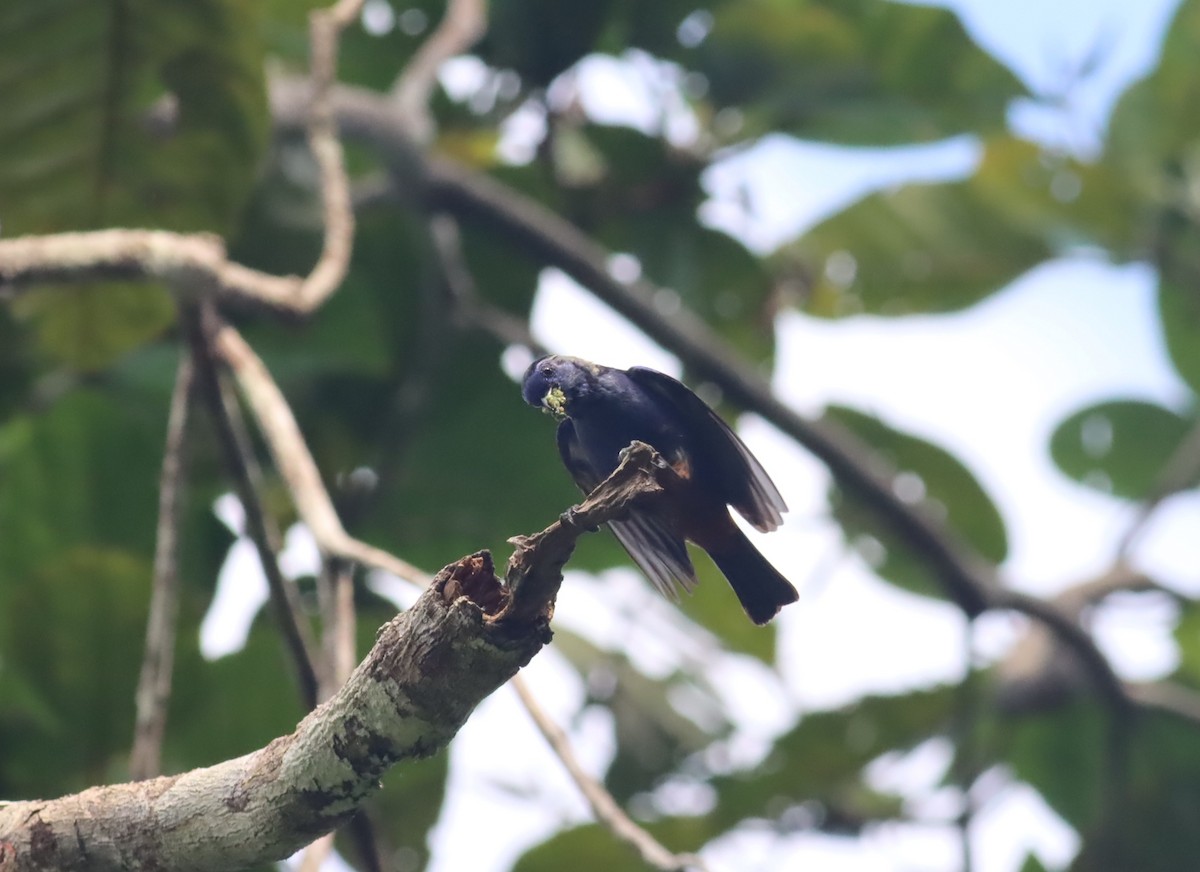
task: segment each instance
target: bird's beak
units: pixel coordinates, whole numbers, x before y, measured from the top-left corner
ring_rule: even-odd
[[[556,386],[550,388],[546,393],[542,400],[542,405],[544,409],[552,414],[557,418],[561,418],[566,416],[566,398],[561,388]]]

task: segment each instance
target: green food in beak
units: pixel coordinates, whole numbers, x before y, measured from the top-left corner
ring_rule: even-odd
[[[543,399],[543,406],[557,417],[565,417],[566,413],[566,397],[560,387],[551,387]]]

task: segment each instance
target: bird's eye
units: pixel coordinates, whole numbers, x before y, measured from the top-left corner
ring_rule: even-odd
[[[542,376],[548,377],[553,374],[553,369],[550,365],[545,365],[540,369]]]

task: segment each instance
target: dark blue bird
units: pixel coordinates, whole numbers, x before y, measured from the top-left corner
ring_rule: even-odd
[[[679,381],[649,368],[614,369],[571,357],[554,355],[533,362],[524,375],[522,391],[526,403],[550,412],[560,419],[556,440],[563,462],[580,488],[587,494],[618,466],[620,452],[636,439],[652,446],[671,464],[684,483],[652,507],[635,510],[626,520],[609,523],[612,532],[651,581],[666,595],[676,599],[676,584],[690,591],[697,581],[684,541],[690,540],[705,550],[728,580],[749,617],[758,625],[769,622],[782,606],[797,600],[796,589],[762,556],[734,522],[729,510],[730,505],[757,529],[766,532],[777,529],[787,506],[762,466],[732,430],[703,401]]]

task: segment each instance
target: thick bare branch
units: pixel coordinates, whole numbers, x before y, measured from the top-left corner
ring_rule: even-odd
[[[382,627],[375,646],[338,693],[307,716],[293,732],[246,756],[180,775],[93,789],[57,800],[18,802],[0,806],[0,840],[13,850],[8,870],[177,870],[233,870],[280,859],[347,820],[376,788],[383,773],[397,762],[428,756],[447,744],[479,702],[517,672],[550,638],[545,621],[521,626],[487,620],[479,599],[494,598],[498,581],[476,557],[447,566],[412,608]]]
[[[64,870],[230,870],[279,859],[352,818],[392,764],[434,753],[450,740],[479,701],[517,673],[550,638],[551,601],[539,601],[558,588],[528,581],[561,574],[563,555],[590,526],[621,515],[635,501],[654,497],[667,467],[648,446],[634,446],[618,469],[579,506],[539,534],[521,539],[511,561],[519,587],[511,591],[495,575],[490,555],[483,551],[443,568],[413,607],[382,627],[372,650],[337,693],[307,716],[294,732],[247,756],[180,775],[93,789],[61,799],[0,804],[0,843],[13,850],[7,872],[52,868]]]
[[[179,293],[212,294],[250,301],[280,310],[295,311],[303,280],[294,276],[276,277],[228,261],[222,239],[208,234],[183,234],[160,230],[110,229],[96,231],[61,233],[0,240],[0,284],[19,289],[38,284],[116,279],[162,281]]]

